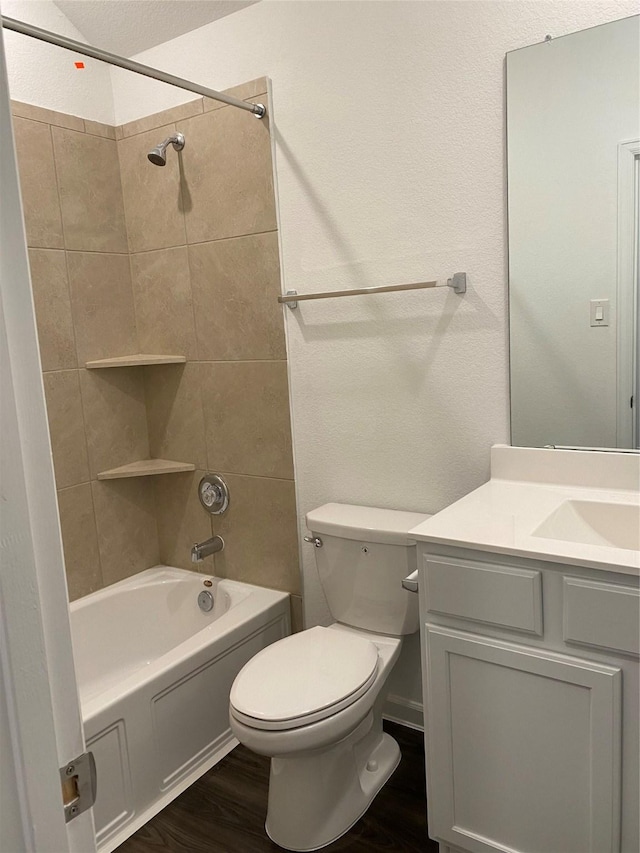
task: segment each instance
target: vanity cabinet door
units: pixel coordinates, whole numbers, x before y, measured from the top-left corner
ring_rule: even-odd
[[[425,689],[428,801],[430,834],[442,842],[471,853],[518,851],[524,853],[613,853],[619,849],[620,818],[621,674],[618,668],[428,624],[424,628],[427,679]]]

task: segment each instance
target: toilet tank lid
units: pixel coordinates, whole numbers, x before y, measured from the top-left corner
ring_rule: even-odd
[[[408,535],[409,530],[428,519],[431,515],[373,507],[335,503],[327,503],[306,514],[306,523],[309,530],[316,534],[330,535],[342,538],[381,544],[390,544],[410,546],[415,544],[415,540]]]

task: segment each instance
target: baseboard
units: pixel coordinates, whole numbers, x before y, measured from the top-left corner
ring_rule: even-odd
[[[387,696],[383,710],[383,718],[390,721],[421,731],[424,731],[423,716],[423,704],[397,695],[391,694]]]

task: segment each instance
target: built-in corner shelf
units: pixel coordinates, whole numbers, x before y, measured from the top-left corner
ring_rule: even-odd
[[[85,367],[88,369],[98,369],[152,365],[173,364],[186,363],[186,357],[181,355],[132,354],[132,355],[121,356],[97,360],[86,362]]]
[[[138,461],[102,472],[98,473],[97,480],[107,480],[158,475],[172,473],[190,472],[195,470],[195,465],[193,464],[160,459],[149,459]]]

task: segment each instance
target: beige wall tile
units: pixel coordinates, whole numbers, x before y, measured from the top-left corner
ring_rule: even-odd
[[[293,470],[286,362],[203,362],[200,367],[202,375],[202,395],[206,429],[208,464],[209,470],[220,470],[266,477],[293,478]]]
[[[224,516],[212,516],[213,532],[222,536],[225,541],[225,550],[215,555],[216,575],[300,594],[300,584],[295,496],[293,482],[223,474],[230,490],[230,505]]]
[[[58,499],[69,600],[74,600],[103,587],[92,493],[90,482],[62,490],[58,492]]]
[[[54,127],[52,132],[66,249],[100,252],[126,252],[128,248],[116,141],[60,128]]]
[[[256,98],[260,95],[264,94],[266,99],[267,85],[267,81],[266,77],[262,77],[225,90],[224,93],[242,100],[247,100]],[[225,107],[225,103],[204,97],[204,111],[209,111],[220,108]]]
[[[302,597],[297,595],[293,595],[290,597],[291,619],[292,633],[296,633],[304,630],[304,621],[303,612]]]
[[[183,246],[138,254],[131,256],[132,280],[140,351],[144,353],[172,354],[183,355],[190,359],[197,359],[197,349],[187,248]]]
[[[149,448],[143,378],[141,368],[115,368],[103,370],[80,370],[80,381],[85,419],[90,472],[93,480],[100,472],[149,457]]]
[[[203,112],[202,98],[196,99],[169,109],[141,118],[117,127],[116,130],[119,138],[125,138],[145,132],[150,130],[154,130],[175,122],[194,116]]]
[[[276,300],[281,291],[277,232],[261,234],[192,245],[189,250],[199,355],[201,360],[286,359],[286,352],[282,307]]]
[[[149,431],[149,444],[151,457],[192,463],[202,468],[206,467],[206,450],[204,420],[201,397],[200,376],[200,366],[194,363],[146,367],[144,372]]]
[[[181,159],[184,152],[176,152],[170,144],[167,154],[167,164],[163,167],[154,166],[147,158],[148,152],[176,130],[174,124],[118,141],[118,148],[130,251],[138,252],[180,245],[186,242],[184,219],[184,202],[181,187]],[[191,142],[187,139],[184,151]]]
[[[28,245],[33,247],[64,248],[61,212],[59,201],[50,128],[44,124],[16,117],[13,122]]]
[[[89,360],[136,353],[138,349],[128,255],[70,252],[67,257],[72,310],[75,331],[78,363],[81,367]]]
[[[80,117],[51,110],[34,105],[12,100],[11,103],[11,109],[13,116],[17,116],[38,121],[48,124],[67,128],[83,132],[85,128],[85,121]]]
[[[187,141],[183,153],[183,166],[184,170],[183,195],[191,201],[185,205],[185,218],[188,242],[192,243],[275,230],[276,224],[271,155],[268,121],[258,121],[248,113],[234,109],[223,109],[209,112],[183,122],[182,129]]]
[[[63,250],[29,249],[29,260],[36,315],[42,369],[46,371],[77,367],[77,361],[65,254]]]
[[[211,517],[203,508],[198,499],[197,487],[205,472],[200,470],[192,473],[165,475],[154,478],[156,493],[156,514],[158,526],[160,562],[170,566],[199,571],[208,574],[214,574],[214,564],[212,556],[195,565],[190,558],[191,547],[197,542],[202,542],[212,536]]]
[[[109,585],[158,564],[159,560],[158,535],[155,514],[155,502],[152,478],[133,478],[113,481],[93,481],[92,485],[103,583]]]
[[[116,139],[115,128],[114,126],[95,121],[84,119],[84,128],[86,133],[115,140]]]
[[[89,481],[89,472],[83,413],[77,369],[51,372],[43,375],[49,428],[51,440],[57,487],[63,488]]]

